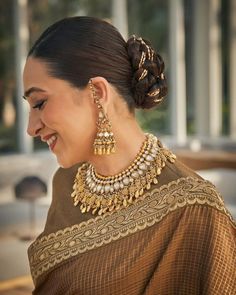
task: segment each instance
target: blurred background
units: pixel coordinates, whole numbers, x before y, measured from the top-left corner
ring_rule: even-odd
[[[115,25],[126,39],[133,34],[150,40],[155,48],[162,56],[166,65],[166,74],[169,86],[169,93],[162,105],[151,111],[137,111],[136,115],[143,129],[154,133],[162,140],[164,144],[172,149],[182,161],[215,184],[224,197],[226,205],[234,217],[236,217],[236,197],[235,193],[236,173],[236,6],[236,0],[78,0],[0,0],[0,7],[0,294],[31,294],[32,286],[27,258],[27,249],[33,238],[43,230],[51,195],[51,183],[53,174],[58,167],[55,158],[48,150],[47,146],[37,139],[31,139],[26,132],[28,113],[27,103],[23,101],[22,72],[28,50],[41,33],[51,24],[60,19],[68,16],[83,15],[95,16],[106,20]]]

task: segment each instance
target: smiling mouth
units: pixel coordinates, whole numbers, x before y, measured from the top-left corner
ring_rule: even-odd
[[[53,150],[55,146],[57,140],[57,136],[54,135],[48,139],[47,141],[48,147],[49,145],[50,150]]]

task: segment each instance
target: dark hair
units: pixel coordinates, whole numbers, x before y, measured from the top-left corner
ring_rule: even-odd
[[[166,95],[167,89],[164,77],[160,80],[160,75],[164,70],[164,64],[161,58],[158,54],[154,53],[153,62],[147,59],[139,69],[138,65],[143,51],[146,52],[147,48],[144,44],[137,39],[133,37],[126,42],[116,28],[107,22],[96,18],[82,16],[84,17],[72,17],[63,19],[53,24],[45,30],[29,51],[28,55],[43,60],[47,65],[49,70],[49,74],[57,78],[65,80],[75,87],[82,88],[86,86],[90,78],[97,76],[102,76],[115,87],[120,95],[124,98],[127,103],[129,110],[133,112],[134,108],[150,108],[156,105],[164,95]],[[149,72],[144,78],[140,80],[140,76],[145,68]],[[154,96],[153,92],[159,88],[159,93]],[[150,43],[145,40],[145,43],[151,47]]]

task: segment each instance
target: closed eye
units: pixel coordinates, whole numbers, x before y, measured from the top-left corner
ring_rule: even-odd
[[[44,104],[46,100],[44,100],[38,103],[34,106],[32,108],[36,109],[37,108],[40,110]]]

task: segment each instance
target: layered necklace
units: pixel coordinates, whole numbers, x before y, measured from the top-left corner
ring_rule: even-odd
[[[107,212],[113,212],[129,206],[141,199],[145,191],[150,189],[152,184],[158,184],[158,177],[165,166],[167,160],[172,163],[175,161],[176,157],[172,152],[163,147],[160,141],[153,134],[146,133],[146,138],[140,150],[134,160],[127,169],[118,174],[110,176],[103,176],[97,173],[92,165],[88,163],[84,163],[79,167],[74,181],[72,197],[74,202],[74,206],[79,205],[82,213],[85,213],[90,211],[94,214],[102,215]]]

